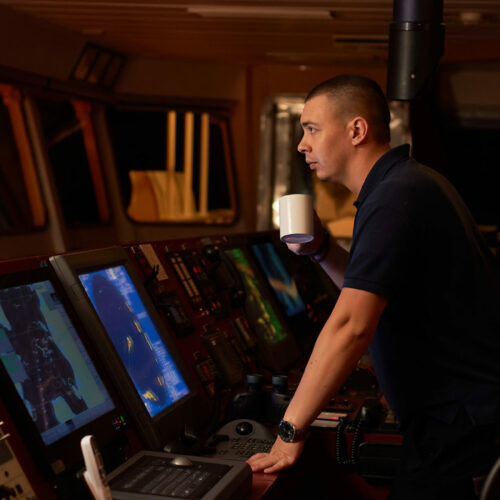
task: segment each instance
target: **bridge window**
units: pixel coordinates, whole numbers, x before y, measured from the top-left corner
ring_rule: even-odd
[[[36,101],[41,120],[49,161],[52,168],[65,223],[69,226],[106,223],[110,220],[109,208],[106,196],[102,171],[97,149],[91,114],[91,105],[86,102],[75,100],[38,97]]]
[[[21,92],[12,86],[0,84],[0,234],[9,234],[27,232],[44,226],[46,221],[45,209],[38,180],[21,104]]]
[[[183,223],[228,224],[234,221],[236,214],[235,186],[230,144],[228,118],[215,113],[171,110],[163,111],[136,109],[113,108],[108,110],[108,123],[127,212],[133,221],[143,223]]]

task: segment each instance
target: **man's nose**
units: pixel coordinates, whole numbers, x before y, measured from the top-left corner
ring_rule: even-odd
[[[299,152],[304,154],[306,153],[308,148],[306,144],[305,145],[304,136],[299,143],[297,147],[297,148]]]

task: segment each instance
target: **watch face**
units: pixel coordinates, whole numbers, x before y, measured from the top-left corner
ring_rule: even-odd
[[[282,420],[279,425],[278,429],[278,433],[281,439],[286,442],[292,442],[295,436],[295,428],[291,423]]]

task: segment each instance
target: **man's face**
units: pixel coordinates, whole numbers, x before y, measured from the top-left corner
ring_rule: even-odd
[[[350,142],[346,125],[343,121],[336,117],[335,102],[323,94],[306,101],[301,117],[301,124],[304,131],[304,135],[298,146],[298,151],[305,154],[305,159],[311,169],[316,172],[319,179],[334,181],[342,183],[345,176],[349,151]]]

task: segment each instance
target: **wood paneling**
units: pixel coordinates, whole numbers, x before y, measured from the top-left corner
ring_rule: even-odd
[[[386,39],[392,18],[393,0],[336,1],[318,0],[254,0],[214,1],[198,0],[194,3],[180,0],[116,0],[0,0],[1,5],[70,29],[103,46],[136,56],[175,59],[249,63],[333,64],[337,61],[356,60],[361,61],[386,59],[387,53]],[[466,39],[469,46],[484,39],[493,39],[494,55],[500,55],[500,0],[445,0],[444,5],[444,21],[446,25],[446,39],[453,57],[455,46],[460,47]],[[209,7],[226,8],[223,12],[208,17],[200,9]]]

